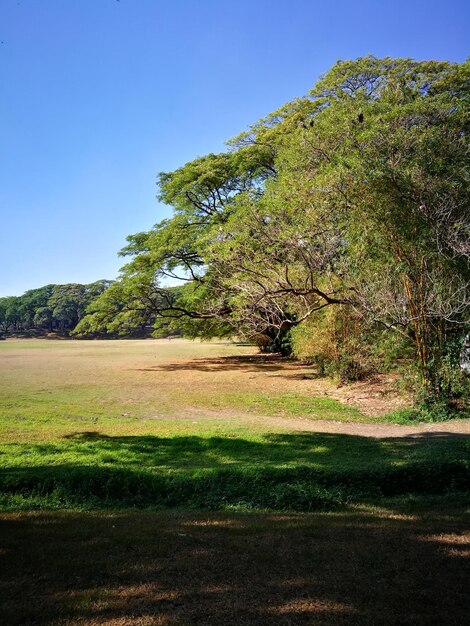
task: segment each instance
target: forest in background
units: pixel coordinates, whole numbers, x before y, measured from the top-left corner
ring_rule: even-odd
[[[108,280],[99,280],[89,284],[79,284],[75,283],[63,284],[51,284],[35,289],[28,290],[21,296],[0,297],[0,335],[42,334],[49,332],[68,333],[75,328],[85,313],[88,306],[113,283]]]

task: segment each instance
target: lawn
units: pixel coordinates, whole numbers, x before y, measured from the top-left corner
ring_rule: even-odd
[[[468,560],[469,427],[459,422],[423,427],[390,426],[383,416],[371,416],[333,397],[332,384],[317,379],[311,367],[257,354],[252,347],[221,342],[151,341],[85,341],[9,340],[0,343],[0,537],[1,593],[0,624],[183,624],[461,624],[466,610],[465,585]]]
[[[303,366],[256,355],[254,347],[223,343],[206,343],[177,340],[143,341],[83,341],[11,340],[0,342],[0,395],[3,439],[10,434],[13,441],[56,437],[87,429],[109,434],[171,432],[194,432],[201,428],[226,429],[228,422],[237,428],[265,430],[262,416],[287,417],[303,416],[313,419],[355,421],[367,419],[357,410],[328,397],[316,397],[308,381],[302,378],[309,370]]]
[[[365,437],[335,431],[340,424],[368,421],[380,427],[381,418],[366,417],[357,409],[330,397],[314,395],[320,388],[309,379],[307,366],[269,357],[256,357],[254,348],[230,343],[203,343],[178,340],[142,341],[7,341],[0,344],[1,366],[0,507],[6,510],[47,508],[80,510],[133,508],[158,509],[172,507],[224,510],[329,510],[359,502],[371,502],[384,497],[435,494],[463,493],[468,486],[469,439],[434,431],[433,436],[397,437]],[[332,425],[333,432],[315,432],[317,419]]]

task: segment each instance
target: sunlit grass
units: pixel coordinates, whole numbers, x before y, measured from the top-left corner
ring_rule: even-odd
[[[304,416],[312,419],[350,421],[378,421],[369,419],[355,408],[341,403],[335,399],[302,395],[298,393],[255,393],[247,391],[237,391],[222,393],[212,396],[201,393],[193,396],[199,405],[217,409],[233,408],[235,410],[246,410],[264,415],[283,416]]]
[[[432,440],[377,439],[336,434],[301,432],[303,423],[310,425],[319,419],[343,422],[367,421],[358,410],[327,397],[314,397],[298,369],[286,369],[284,362],[260,362],[244,358],[253,354],[254,348],[230,344],[175,341],[97,342],[8,341],[0,344],[0,506],[9,509],[49,508],[62,509],[186,507],[237,510],[326,510],[396,496],[461,492],[468,484],[467,460],[470,456],[466,439],[439,437]],[[296,420],[297,432],[291,432],[289,419]]]
[[[241,368],[219,366],[212,370],[200,359],[238,355],[253,355],[255,348],[227,343],[211,343],[171,341],[66,341],[27,340],[0,342],[0,439],[10,441],[54,438],[86,429],[112,434],[134,433],[138,434],[200,431],[201,426],[217,434],[226,429],[263,431],[267,425],[249,416],[298,417],[362,422],[366,418],[358,411],[329,398],[319,398],[286,389],[287,381],[281,378],[272,379],[262,370],[255,376]],[[223,415],[215,416],[213,411],[224,411]],[[192,369],[190,358],[197,359]]]

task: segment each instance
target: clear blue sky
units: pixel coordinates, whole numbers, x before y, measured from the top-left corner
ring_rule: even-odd
[[[304,94],[338,58],[353,58],[368,54],[462,61],[469,55],[470,2],[462,0],[396,0],[388,3],[377,0],[288,0],[0,0],[0,295],[20,295],[24,290],[50,283],[83,282],[115,277],[123,260],[116,257],[128,234],[147,229],[169,213],[155,201],[157,172],[170,171],[199,155],[223,150],[225,141],[293,97]]]

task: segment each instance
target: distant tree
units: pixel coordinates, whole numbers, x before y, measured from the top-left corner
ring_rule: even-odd
[[[49,299],[53,293],[54,285],[46,285],[46,286],[39,288],[26,291],[23,295],[19,297],[19,306],[23,327],[28,328],[36,324],[35,319],[36,312],[39,308],[46,307]]]
[[[67,328],[73,330],[83,316],[88,305],[109,287],[111,283],[110,281],[101,280],[87,285],[73,283],[62,285],[55,285],[52,293],[47,303],[52,310],[52,315],[62,329]]]
[[[12,330],[18,330],[21,323],[20,302],[18,297],[5,297],[0,299],[0,330],[5,334]]]
[[[58,327],[62,330],[72,330],[76,325],[83,315],[87,306],[112,284],[112,281],[100,280],[86,285],[77,284],[57,285],[49,285],[25,292],[22,296],[14,297],[0,298],[0,331],[5,334],[14,331],[28,330],[32,327],[45,328],[51,331]]]
[[[40,328],[45,327],[52,332],[53,328],[53,321],[54,319],[52,309],[49,307],[44,306],[36,309],[33,320],[36,327]]]
[[[76,327],[73,334],[78,335],[85,335],[105,333],[125,335],[130,334],[152,322],[153,318],[152,307],[146,298],[144,285],[116,282],[108,288],[95,300],[88,305],[87,314]]]
[[[11,306],[11,302],[12,298],[10,297],[2,297],[0,300],[0,332],[3,334],[7,334],[11,326],[11,321],[9,311]]]

